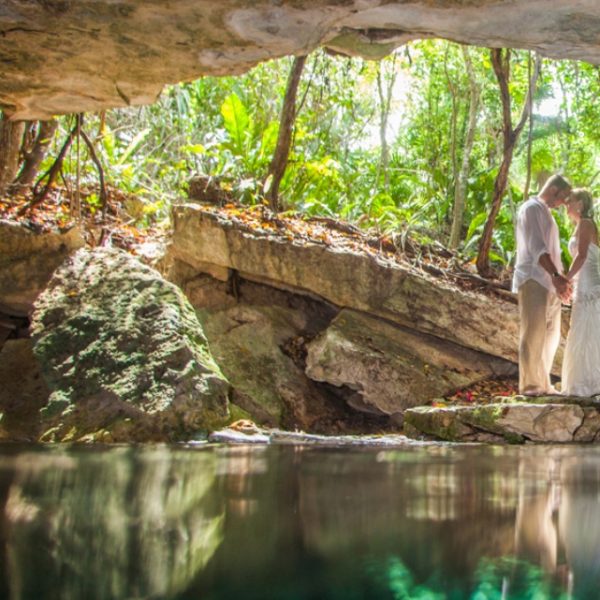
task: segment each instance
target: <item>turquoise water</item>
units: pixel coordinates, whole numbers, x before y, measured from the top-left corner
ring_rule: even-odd
[[[600,599],[600,447],[546,446],[509,447],[432,445],[383,450],[231,446],[165,447],[3,447],[0,453],[0,497],[2,502],[0,598],[20,599],[170,598],[211,600],[230,599],[428,599]]]

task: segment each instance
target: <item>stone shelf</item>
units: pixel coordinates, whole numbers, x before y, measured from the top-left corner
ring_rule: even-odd
[[[413,438],[425,437],[434,439],[458,442],[520,443],[533,442],[543,443],[594,442],[600,440],[600,399],[551,396],[532,399],[521,396],[517,396],[509,399],[502,399],[489,404],[437,407],[426,406],[409,409],[404,413],[404,427],[406,435]]]

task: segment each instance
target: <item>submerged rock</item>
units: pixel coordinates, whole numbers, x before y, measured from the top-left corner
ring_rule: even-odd
[[[32,325],[35,352],[52,393],[47,407],[42,410],[42,439],[55,441],[96,439],[111,441],[188,439],[200,430],[216,427],[227,419],[229,386],[209,352],[206,340],[194,311],[181,291],[158,273],[121,250],[97,249],[92,251],[80,250],[56,271],[49,285],[37,300]]]
[[[128,449],[71,454],[68,449],[55,449],[51,452],[23,452],[15,460],[15,471],[3,501],[5,556],[9,555],[3,597],[20,598],[94,599],[133,598],[184,598],[190,585],[211,559],[223,540],[225,510],[213,501],[217,483],[218,463],[215,454],[175,451],[159,446],[132,451]]]

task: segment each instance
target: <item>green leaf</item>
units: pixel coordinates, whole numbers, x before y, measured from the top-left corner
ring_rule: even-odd
[[[221,107],[221,111],[224,121],[224,125],[229,135],[232,142],[232,149],[236,154],[240,155],[244,154],[245,146],[245,142],[250,133],[251,127],[251,120],[246,108],[237,94],[233,93],[226,98]]]
[[[260,148],[260,158],[266,157],[270,157],[274,152],[277,140],[279,129],[279,123],[276,121],[271,121],[264,130],[262,134]]]
[[[472,220],[467,231],[466,240],[470,240],[473,235],[480,226],[486,221],[487,217],[487,211],[482,211],[475,216]]]
[[[125,163],[131,155],[142,142],[150,132],[150,128],[145,128],[136,134],[127,147],[124,152],[120,155],[118,160],[116,163],[117,165],[121,165]]]
[[[206,147],[201,144],[186,144],[188,145],[183,145],[179,147],[180,152],[184,153],[197,154],[204,154],[206,151]]]
[[[492,261],[497,262],[502,264],[506,264],[506,259],[498,254],[490,250],[489,257]]]

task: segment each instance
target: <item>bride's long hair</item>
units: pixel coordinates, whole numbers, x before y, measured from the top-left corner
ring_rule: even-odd
[[[587,189],[583,188],[574,188],[571,192],[571,197],[578,201],[581,201],[582,207],[580,217],[594,221],[594,200],[591,194]]]

